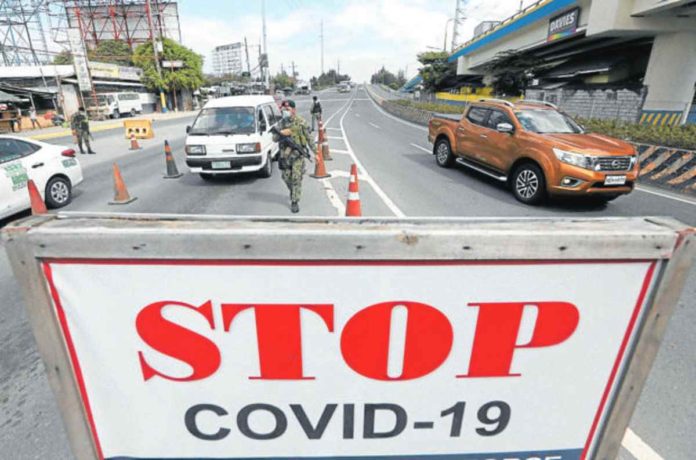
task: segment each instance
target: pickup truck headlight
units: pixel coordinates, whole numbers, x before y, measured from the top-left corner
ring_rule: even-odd
[[[202,145],[187,145],[185,148],[186,153],[189,155],[205,155],[206,153],[206,147]]]
[[[255,153],[259,153],[261,151],[260,144],[258,143],[248,143],[246,144],[237,144],[237,152],[243,154]]]
[[[565,151],[560,149],[554,148],[553,150],[558,160],[564,163],[580,167],[585,169],[594,170],[598,167],[597,157],[573,152]]]

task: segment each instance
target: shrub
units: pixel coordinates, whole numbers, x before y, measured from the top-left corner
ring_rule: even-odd
[[[393,101],[390,101],[400,105],[413,108],[426,111],[438,113],[453,114],[463,114],[465,108],[464,106],[460,106],[445,104],[429,103],[425,103],[417,102],[409,100],[397,100]]]
[[[582,119],[577,119],[588,131],[630,141],[637,143],[648,144],[691,150],[696,150],[696,125],[686,125],[678,127],[643,125],[612,120]]]

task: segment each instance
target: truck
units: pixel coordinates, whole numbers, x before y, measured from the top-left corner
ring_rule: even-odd
[[[430,120],[428,137],[437,163],[440,167],[447,168],[457,164],[508,185],[517,200],[529,205],[539,204],[549,197],[589,197],[598,202],[608,202],[633,191],[639,175],[639,162],[635,147],[630,143],[602,135],[586,132],[582,126],[552,104],[546,102],[524,101],[513,103],[505,100],[485,99],[469,105],[461,116],[436,115]]]
[[[119,92],[117,93],[104,93],[96,95],[96,105],[93,97],[86,98],[87,108],[91,118],[96,119],[103,119],[110,118],[117,119],[124,115],[128,114],[134,116],[143,113],[143,106],[140,94],[135,92]]]

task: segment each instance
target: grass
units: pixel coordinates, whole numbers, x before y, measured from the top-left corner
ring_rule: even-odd
[[[428,103],[424,103],[407,100],[397,100],[393,101],[390,101],[398,105],[426,111],[438,113],[455,114],[461,114],[465,111],[463,106],[457,106],[446,104]]]
[[[637,143],[648,144],[690,150],[696,150],[696,125],[687,125],[675,127],[661,126],[643,125],[612,120],[577,119],[588,131],[606,135],[631,141]]]

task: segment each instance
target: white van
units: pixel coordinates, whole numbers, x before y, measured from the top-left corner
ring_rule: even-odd
[[[135,116],[143,112],[143,107],[141,97],[139,93],[131,92],[120,92],[118,93],[106,93],[98,95],[100,99],[104,98],[104,100],[99,100],[100,107],[106,105],[107,109],[106,114],[110,117],[115,119],[119,118],[123,115],[130,114],[131,116]]]
[[[210,179],[215,175],[254,172],[258,172],[261,177],[271,177],[273,169],[272,163],[279,153],[278,143],[274,142],[270,129],[281,120],[281,114],[273,96],[233,96],[213,100],[207,103],[197,116],[192,126],[187,127],[186,152],[186,163],[192,173],[198,173],[204,179]]]

